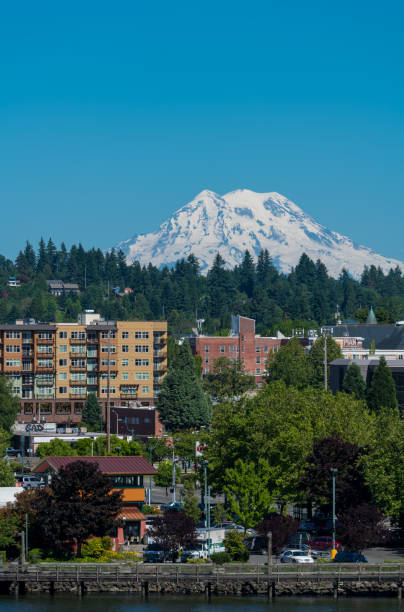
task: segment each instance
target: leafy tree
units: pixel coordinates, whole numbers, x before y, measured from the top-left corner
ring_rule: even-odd
[[[391,372],[387,364],[384,356],[381,356],[379,363],[373,374],[367,394],[367,402],[370,409],[374,411],[379,411],[382,407],[396,410],[398,406],[395,383]]]
[[[6,450],[9,445],[11,436],[9,432],[5,431],[1,426],[0,428],[0,457],[4,457],[6,452]]]
[[[237,358],[233,363],[225,357],[221,357],[213,362],[213,370],[203,378],[203,387],[206,393],[213,397],[221,399],[227,398],[232,399],[255,387],[255,383],[254,376],[245,374],[244,368],[241,362]]]
[[[272,549],[275,554],[279,554],[281,551],[283,546],[297,531],[299,527],[299,522],[290,516],[286,515],[281,515],[276,513],[272,513],[259,524],[256,529],[259,534],[266,536],[270,531],[272,534]]]
[[[245,562],[249,559],[249,554],[246,546],[244,542],[244,538],[243,534],[234,530],[232,530],[227,532],[223,541],[224,546],[226,551],[231,557],[233,561]]]
[[[145,456],[148,460],[150,457],[150,448],[151,450],[151,463],[160,462],[170,456],[171,452],[170,448],[166,444],[165,440],[160,438],[155,437],[151,437],[147,439],[146,447],[144,453]]]
[[[42,458],[50,456],[74,456],[77,454],[71,443],[65,441],[59,438],[56,438],[49,442],[43,442],[38,445],[37,451],[38,455]]]
[[[357,364],[353,362],[348,368],[344,377],[343,384],[342,388],[345,393],[354,394],[358,400],[364,400],[366,396],[366,383],[363,378],[361,374],[360,368]]]
[[[338,517],[338,522],[337,533],[340,540],[348,549],[360,553],[367,548],[380,545],[386,537],[386,530],[383,524],[383,516],[378,509],[371,505],[365,503],[358,506],[349,508]]]
[[[257,465],[251,462],[245,462],[239,459],[235,463],[234,468],[227,468],[225,474],[225,485],[223,489],[227,497],[230,512],[237,517],[236,519],[245,529],[253,527],[261,520],[266,512],[268,512],[272,503],[272,497],[269,491],[268,485],[270,476],[270,469],[267,463],[264,459],[260,459]]]
[[[254,398],[244,398],[238,402],[226,402],[217,406],[216,405],[205,456],[209,463],[209,481],[216,490],[222,491],[227,481],[225,474],[227,468],[233,468],[237,459],[247,462],[257,462],[259,458],[267,461],[270,467],[269,490],[282,504],[298,501],[304,502],[304,492],[299,482],[306,463],[308,454],[312,452],[314,440],[338,435],[345,441],[364,447],[374,444],[376,435],[375,427],[376,417],[369,411],[364,403],[349,395],[341,393],[335,396],[320,389],[308,388],[301,391],[292,386],[287,387],[281,380],[265,386]]]
[[[324,383],[324,335],[317,338],[310,351],[309,358],[313,368],[314,373],[313,384],[321,387]],[[331,336],[326,336],[327,358],[327,364],[329,364],[336,359],[342,358],[341,348]],[[329,366],[327,374],[329,381]]]
[[[89,393],[87,397],[82,415],[82,419],[86,424],[90,431],[99,432],[97,431],[102,431],[102,417],[101,408],[98,401],[97,397],[95,393]]]
[[[338,514],[353,506],[358,506],[364,503],[369,503],[371,499],[371,493],[365,481],[361,468],[360,462],[364,451],[357,445],[343,440],[338,436],[320,439],[314,442],[313,451],[307,458],[307,463],[301,478],[301,486],[305,491],[309,502],[326,509],[329,514],[331,510],[332,478],[331,468],[337,469],[336,482],[336,510]]]
[[[162,385],[157,401],[157,405],[161,420],[167,429],[174,431],[194,427],[205,426],[209,424],[211,411],[209,400],[204,394],[196,375],[193,359],[188,342],[179,347]]]
[[[168,493],[168,489],[172,484],[172,463],[168,461],[164,461],[159,464],[157,472],[153,477],[155,485],[166,488],[166,496]],[[181,481],[181,472],[178,466],[175,464],[176,476],[176,481],[177,483]]]
[[[213,507],[212,512],[212,516],[214,524],[222,526],[224,522],[227,518],[227,513],[223,504],[219,503]]]
[[[10,487],[15,485],[15,481],[14,474],[13,470],[7,460],[2,459],[0,462],[0,487]]]
[[[7,516],[5,509],[0,512],[0,550],[5,550],[15,545],[17,539],[18,527],[16,518],[12,516]]]
[[[292,337],[290,341],[279,349],[275,356],[270,355],[268,360],[266,380],[269,382],[281,380],[288,386],[293,386],[301,389],[310,385],[313,377],[313,368],[304,350],[302,345],[297,337]]]
[[[101,473],[96,465],[85,461],[78,460],[62,469],[53,477],[49,488],[43,490],[38,494],[37,507],[40,530],[45,540],[53,546],[63,546],[64,543],[77,544],[77,554],[81,557],[81,548],[90,536],[102,536],[110,534],[117,525],[117,516],[121,508],[121,492],[112,491],[112,484],[109,478]]]
[[[190,479],[186,479],[184,482],[184,489],[183,508],[186,515],[192,517],[196,524],[200,518],[201,514],[199,507],[199,503],[198,498],[195,493],[194,482]]]
[[[148,533],[156,543],[160,545],[164,551],[178,550],[182,548],[195,546],[197,542],[197,537],[195,521],[192,517],[181,511],[167,510],[164,514],[153,521],[152,527],[149,528]]]
[[[7,432],[11,432],[11,429],[15,422],[18,414],[20,411],[20,402],[18,398],[12,394],[10,382],[4,376],[0,376],[0,427]]]

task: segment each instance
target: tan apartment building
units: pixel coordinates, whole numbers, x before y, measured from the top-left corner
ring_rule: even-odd
[[[105,321],[97,314],[90,310],[80,314],[77,323],[41,323],[18,321],[13,325],[0,325],[0,374],[6,375],[11,381],[14,393],[21,398],[22,409],[19,421],[27,423],[44,420],[70,426],[79,422],[88,392],[95,392],[105,413],[108,396],[111,406],[129,406],[134,402],[144,406],[152,406],[157,396],[167,369],[167,323],[158,321]]]

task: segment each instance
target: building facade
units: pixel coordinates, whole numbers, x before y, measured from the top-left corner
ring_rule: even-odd
[[[322,332],[332,336],[339,345],[344,358],[352,360],[379,360],[382,355],[388,360],[404,360],[404,326],[402,321],[395,324],[384,324],[368,323],[364,324],[356,323],[341,324],[323,327]]]
[[[200,335],[189,338],[190,345],[193,353],[201,356],[204,376],[212,371],[215,361],[221,357],[225,357],[231,361],[240,360],[246,373],[256,376],[257,385],[261,385],[262,377],[266,371],[266,363],[269,355],[278,351],[281,346],[289,341],[285,337],[264,337],[255,334],[255,320],[237,315],[232,317],[232,328],[229,336],[206,336]]]
[[[153,406],[167,369],[167,322],[119,321],[103,321],[98,314],[88,311],[78,316],[78,323],[52,323],[46,324],[20,321],[13,325],[0,325],[0,375],[5,375],[11,382],[14,394],[21,398],[20,422],[28,422],[45,420],[70,425],[80,422],[87,394],[94,391],[105,414],[108,397],[111,406],[130,406],[133,401],[145,406]]]

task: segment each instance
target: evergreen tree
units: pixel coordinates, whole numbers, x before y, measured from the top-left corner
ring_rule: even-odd
[[[381,356],[379,363],[374,372],[367,393],[367,400],[368,406],[371,410],[378,411],[382,408],[394,410],[398,409],[398,404],[396,394],[396,386],[391,372],[387,364],[384,356]]]
[[[82,420],[86,424],[90,431],[96,432],[102,430],[102,418],[101,409],[99,405],[97,397],[95,393],[89,393],[86,400],[84,409],[82,415]]]
[[[222,399],[227,398],[232,399],[243,394],[247,391],[255,387],[255,383],[254,376],[248,375],[244,372],[244,367],[239,360],[232,362],[225,357],[221,357],[214,362],[213,370],[203,378],[203,389],[212,397],[216,397]]]
[[[177,350],[172,363],[164,380],[157,401],[157,406],[159,410],[161,420],[167,429],[173,431],[194,427],[205,426],[209,424],[211,412],[210,402],[203,392],[195,372],[195,365],[188,342],[184,342]]]
[[[244,258],[240,266],[240,291],[245,292],[250,299],[254,292],[256,277],[254,260],[248,250],[246,250],[245,253]]]
[[[197,495],[195,493],[195,489],[193,480],[188,478],[189,479],[184,480],[184,492],[183,509],[186,515],[192,518],[196,523],[199,521],[201,514],[199,507],[199,503]]]
[[[366,383],[363,378],[359,366],[353,362],[348,368],[345,374],[342,388],[345,393],[354,394],[357,399],[361,400],[366,398]]]

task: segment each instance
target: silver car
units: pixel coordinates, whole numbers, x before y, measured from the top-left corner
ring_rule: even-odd
[[[281,553],[280,558],[280,563],[289,563],[306,564],[315,562],[314,558],[307,552],[302,550],[294,549],[288,549]]]

